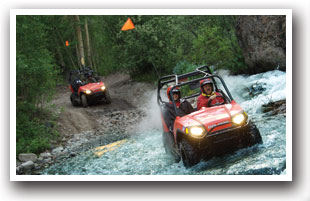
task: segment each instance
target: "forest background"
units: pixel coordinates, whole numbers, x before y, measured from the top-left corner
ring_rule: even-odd
[[[66,16],[28,15],[17,15],[16,20],[16,107],[17,117],[16,121],[17,153],[26,152],[39,153],[50,147],[50,140],[58,137],[57,131],[53,127],[56,116],[48,109],[43,106],[52,99],[57,85],[67,84],[69,71],[76,69],[80,69],[85,65],[97,71],[102,76],[117,72],[129,73],[133,80],[140,81],[155,82],[158,77],[169,74],[189,72],[198,66],[206,64],[216,69],[226,69],[235,74],[246,72],[247,68],[236,35],[236,16],[168,16],[152,15],[123,16],[85,16],[70,15]],[[136,28],[126,31],[120,30],[129,17],[133,22]]]

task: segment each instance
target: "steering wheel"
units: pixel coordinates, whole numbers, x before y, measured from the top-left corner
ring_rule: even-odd
[[[222,95],[215,95],[217,96],[213,99],[211,99],[209,98],[207,105],[207,107],[211,107],[220,105],[224,105],[226,101],[226,98]],[[216,101],[216,103],[212,104],[212,100],[213,101],[218,98],[220,98],[224,101],[222,102],[220,102]]]

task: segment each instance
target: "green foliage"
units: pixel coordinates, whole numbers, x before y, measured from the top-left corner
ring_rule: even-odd
[[[48,37],[46,30],[46,26],[41,20],[39,16],[17,16],[16,39],[17,40],[16,47],[16,80],[17,96],[20,100],[35,104],[41,104],[50,99],[57,80],[58,69],[54,67],[54,61],[53,54],[48,49],[49,44],[47,39]]]
[[[190,72],[195,71],[196,68],[200,66],[198,65],[194,65],[186,61],[181,61],[174,67],[173,72],[175,74],[184,74]],[[198,93],[199,93],[200,89],[191,90],[189,87],[189,85],[184,85],[186,86],[181,87],[181,93],[183,97],[186,96],[192,95]],[[195,77],[191,77],[189,80],[195,79]]]
[[[182,74],[190,72],[195,70],[198,66],[199,65],[194,65],[186,61],[181,61],[174,67],[173,72],[175,74]]]
[[[51,112],[34,107],[34,105],[25,103],[20,103],[17,105],[16,118],[17,116],[16,123],[16,149],[17,155],[21,153],[39,153],[44,151],[50,148],[50,140],[59,138],[57,131],[53,128],[54,126],[53,119],[51,119]]]
[[[55,67],[55,61],[54,54],[49,50],[51,46],[49,34],[50,27],[45,24],[45,19],[41,16],[17,16],[16,21],[16,94],[17,98],[16,109],[16,142],[17,154],[24,152],[28,152],[39,153],[50,147],[49,140],[57,136],[57,132],[52,129],[45,126],[45,123],[51,121],[52,113],[46,114],[42,108],[45,103],[51,99],[54,92],[55,85],[59,80],[59,69]]]
[[[156,77],[174,73],[181,74],[194,70],[197,66],[206,64],[218,68],[224,68],[236,72],[245,67],[242,54],[235,35],[235,27],[234,16],[184,16],[180,15],[174,16],[147,15],[130,16],[105,15],[101,16],[80,16],[80,23],[85,41],[85,31],[82,26],[87,19],[91,46],[92,61],[99,74],[106,75],[115,72],[129,72],[136,81],[148,81],[152,82],[158,78]],[[40,116],[43,111],[43,107],[51,98],[55,90],[56,84],[63,83],[60,76],[67,79],[68,71],[79,68],[80,60],[77,51],[77,39],[75,31],[75,23],[72,16],[34,16],[28,15],[26,16],[16,16],[16,69],[17,123],[17,146],[18,152],[25,151],[32,151],[37,152],[49,147],[49,139],[53,136],[52,131],[44,126],[44,122]],[[128,31],[121,31],[121,28],[128,18],[131,18],[136,28]],[[189,95],[189,89],[183,88],[183,95]],[[65,41],[69,41],[70,46],[65,46]],[[48,117],[44,116],[45,121],[49,121]],[[84,57],[88,66],[88,58]]]
[[[88,21],[93,60],[99,73],[106,75],[115,72],[123,71],[128,72],[133,76],[139,75],[154,74],[157,76],[156,70],[160,75],[170,74],[175,66],[180,62],[185,61],[194,64],[204,64],[213,65],[219,68],[225,68],[236,72],[240,68],[244,68],[244,63],[240,48],[236,40],[234,16],[181,16],[183,15],[171,16],[167,15],[163,16],[158,15],[154,16],[149,15],[127,16],[112,15],[114,16],[103,15],[105,16],[80,16],[81,25],[83,27],[85,19]],[[46,33],[41,33],[40,38],[46,38],[44,34],[50,35],[46,40],[55,45],[48,46],[48,50],[53,52],[53,57],[56,61],[57,65],[66,65],[61,69],[64,71],[78,67],[78,57],[76,53],[76,46],[77,42],[74,27],[73,16],[41,16],[41,28],[45,27]],[[127,31],[121,31],[121,28],[128,18],[129,16],[135,25],[135,29]],[[65,40],[70,40],[70,46],[65,48],[64,44]],[[89,59],[86,57],[86,65]],[[83,36],[85,39],[85,34],[83,31]]]
[[[242,54],[235,35],[235,27],[234,16],[184,16],[180,15],[174,16],[157,16],[145,15],[131,16],[106,15],[102,16],[80,16],[82,28],[86,18],[88,22],[91,46],[93,57],[93,62],[100,74],[107,74],[118,71],[124,71],[129,72],[133,75],[139,74],[143,75],[151,73],[156,73],[155,68],[160,75],[170,74],[175,66],[180,62],[185,60],[194,64],[206,64],[235,71],[245,67]],[[64,73],[71,69],[78,68],[78,56],[76,53],[76,48],[77,40],[75,34],[73,16],[18,16],[18,29],[23,30],[17,32],[18,40],[24,40],[29,42],[17,43],[27,52],[32,52],[34,46],[41,50],[45,49],[50,52],[37,51],[44,57],[44,64],[53,62],[58,66],[62,66],[60,70]],[[135,29],[127,31],[121,31],[121,27],[126,21],[130,17],[135,25]],[[67,48],[63,45],[67,39],[70,44]],[[37,59],[36,51],[32,56]],[[89,59],[86,57],[86,65]],[[85,40],[85,34],[83,31],[83,36]],[[24,61],[21,57],[20,62]],[[29,55],[25,55],[27,59]]]
[[[234,34],[232,33],[227,37],[223,36],[222,31],[223,33],[223,28],[219,26],[207,26],[201,28],[197,39],[193,43],[193,47],[194,51],[192,61],[196,63],[206,63],[211,66],[214,66],[219,69],[228,69],[234,72],[241,68],[245,67],[242,56],[240,47],[236,45],[237,41]]]

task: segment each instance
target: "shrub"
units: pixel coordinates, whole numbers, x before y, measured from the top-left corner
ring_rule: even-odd
[[[25,102],[17,104],[16,119],[16,152],[18,156],[18,154],[27,152],[39,154],[45,150],[50,148],[50,140],[57,139],[59,135],[57,131],[53,128],[54,122],[53,123],[55,117],[50,115],[51,112],[42,109],[38,109],[32,104],[31,104]]]

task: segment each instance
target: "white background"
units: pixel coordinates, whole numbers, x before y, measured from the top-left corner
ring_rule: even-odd
[[[65,2],[58,0],[46,2],[35,0],[22,1],[12,0],[1,0],[1,7],[1,46],[0,50],[1,60],[1,93],[0,99],[1,111],[1,127],[4,131],[0,133],[1,138],[0,189],[1,200],[127,200],[282,200],[310,201],[310,190],[309,163],[309,121],[307,113],[309,112],[309,83],[307,78],[309,74],[307,69],[309,50],[308,36],[310,32],[310,10],[309,3],[305,0],[297,0],[293,1],[285,0],[261,0],[256,2],[236,0],[198,1],[193,0],[189,1],[167,1],[160,0],[149,2],[135,0],[127,1],[114,0],[110,2],[88,0],[81,2],[70,0]],[[9,182],[9,133],[10,129],[9,124],[9,104],[15,104],[14,102],[10,103],[9,78],[10,21],[10,9],[33,9],[43,8],[68,9],[76,8],[80,9],[91,8],[109,9],[116,8],[180,8],[184,9],[191,8],[213,9],[217,8],[224,9],[228,8],[243,9],[293,9],[293,15],[293,182]]]

